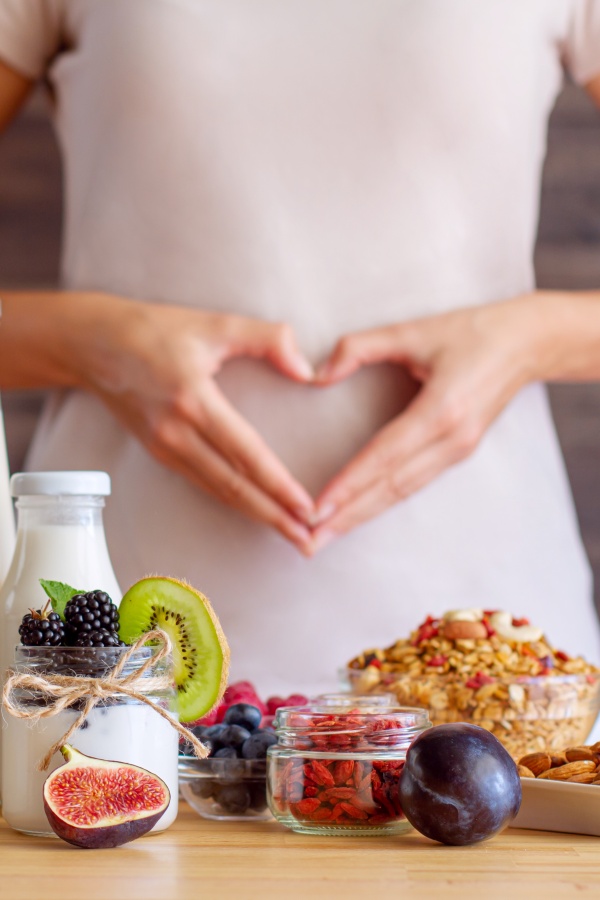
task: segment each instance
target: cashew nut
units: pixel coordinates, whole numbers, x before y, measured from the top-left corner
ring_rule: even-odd
[[[461,609],[451,610],[443,614],[443,620],[446,622],[456,621],[479,622],[483,620],[483,610],[475,608],[467,608]]]
[[[543,632],[540,628],[530,625],[513,626],[512,621],[513,617],[510,612],[499,611],[492,614],[490,621],[490,626],[500,637],[517,642],[534,642],[540,640],[543,636]]]

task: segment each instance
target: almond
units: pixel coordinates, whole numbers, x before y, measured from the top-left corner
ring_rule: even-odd
[[[581,760],[589,760],[596,761],[596,755],[590,746],[580,746],[578,747],[574,747],[568,748],[563,752],[568,762],[571,762]]]
[[[478,622],[459,620],[444,622],[442,628],[442,635],[445,639],[454,641],[456,640],[483,639],[487,638],[487,630],[485,626],[482,622]]]
[[[549,753],[545,752],[535,752],[522,757],[519,761],[519,765],[527,768],[536,776],[537,776],[551,768],[551,758]]]
[[[562,767],[567,761],[565,754],[561,751],[558,751],[551,754],[551,764],[552,768]]]
[[[530,769],[525,766],[518,764],[517,766],[519,777],[524,778],[535,778],[534,773]]]
[[[567,781],[573,776],[585,773],[593,773],[596,775],[595,771],[596,767],[593,761],[582,760],[565,764],[559,767],[552,768],[541,774],[539,777],[551,780]]]
[[[574,775],[566,780],[570,783],[576,783],[591,784],[594,782],[597,773],[593,772],[587,773],[582,773],[578,775]]]

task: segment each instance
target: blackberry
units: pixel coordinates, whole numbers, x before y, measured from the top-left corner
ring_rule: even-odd
[[[81,647],[110,647],[125,646],[124,642],[120,640],[117,633],[103,628],[82,632],[77,636],[74,646]]]
[[[67,644],[82,646],[99,646],[92,644],[77,644],[77,640],[80,636],[95,631],[105,631],[117,633],[119,628],[119,616],[117,608],[107,593],[100,590],[96,590],[85,593],[76,594],[68,601],[65,607],[66,639]]]
[[[58,646],[63,643],[65,636],[65,627],[59,615],[51,610],[49,602],[42,610],[32,610],[23,617],[19,630],[22,645],[29,646]]]

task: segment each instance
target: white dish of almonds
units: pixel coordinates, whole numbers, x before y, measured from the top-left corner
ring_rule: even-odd
[[[521,778],[523,797],[520,811],[510,827],[547,831],[584,834],[600,836],[600,785],[584,784],[545,779]]]

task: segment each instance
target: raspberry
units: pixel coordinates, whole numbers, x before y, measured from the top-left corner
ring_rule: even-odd
[[[65,627],[58,614],[50,610],[49,602],[42,610],[32,610],[23,617],[19,630],[22,644],[26,646],[58,646],[62,644],[65,634]]]
[[[119,611],[106,592],[97,590],[81,594],[76,594],[68,602],[65,607],[66,641],[68,645],[89,646],[99,646],[103,644],[77,644],[78,638],[83,635],[98,631],[106,631],[117,634],[119,627]]]

